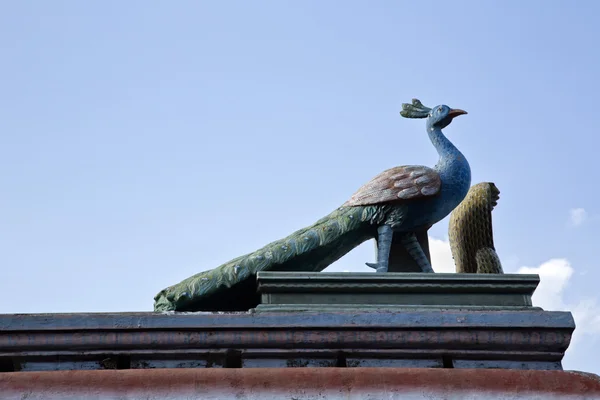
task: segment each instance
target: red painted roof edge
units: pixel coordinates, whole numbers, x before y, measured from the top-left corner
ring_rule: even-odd
[[[583,395],[587,398],[600,398],[600,379],[598,375],[576,371],[487,370],[451,369],[367,368],[295,368],[275,369],[250,368],[246,369],[150,369],[142,370],[62,371],[0,373],[0,392],[11,398],[27,393],[50,399],[61,398],[58,394],[69,395],[80,393],[129,393],[132,397],[122,398],[137,398],[145,393],[161,394],[167,399],[185,395],[217,393],[225,394],[242,392],[257,395],[261,393],[295,393],[313,391],[320,393],[382,393],[442,393],[478,392],[512,394],[538,393],[551,395]]]

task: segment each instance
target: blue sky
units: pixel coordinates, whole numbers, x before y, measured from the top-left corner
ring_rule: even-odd
[[[151,311],[153,295],[166,286],[252,250],[313,222],[344,202],[361,185],[385,168],[407,164],[433,165],[438,159],[421,122],[399,117],[400,104],[418,96],[429,107],[442,103],[469,111],[444,131],[469,159],[474,182],[495,181],[502,195],[494,214],[495,242],[507,272],[535,272],[543,275],[537,305],[573,311],[578,323],[575,340],[565,359],[565,368],[600,373],[599,350],[600,330],[597,253],[600,219],[597,160],[600,75],[599,29],[594,20],[600,13],[600,3],[541,0],[492,2],[466,1],[357,1],[153,2],[131,1],[4,2],[0,7],[0,42],[3,49],[0,86],[0,261],[2,268],[0,312]],[[431,229],[434,270],[452,269],[447,246],[447,218]],[[368,270],[364,262],[373,260],[373,244],[365,243],[328,270]]]

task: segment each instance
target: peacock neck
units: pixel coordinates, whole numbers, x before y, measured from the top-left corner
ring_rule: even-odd
[[[437,151],[440,157],[440,164],[445,164],[444,161],[448,159],[456,158],[458,156],[462,156],[461,152],[446,138],[441,129],[433,127],[428,126],[427,129],[429,137],[433,145]]]

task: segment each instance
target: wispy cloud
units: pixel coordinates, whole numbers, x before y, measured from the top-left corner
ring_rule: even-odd
[[[450,246],[449,241],[429,237],[429,246],[430,250],[431,260],[432,267],[436,273],[451,273],[456,271],[454,260],[453,260]]]
[[[518,269],[517,273],[526,274],[536,274],[540,276],[540,283],[533,296],[532,300],[534,304],[548,310],[557,311],[566,310],[567,306],[563,299],[563,294],[573,274],[574,270],[567,259],[551,259],[536,267],[530,267],[524,266]]]
[[[570,210],[569,211],[569,219],[571,226],[572,226],[576,227],[581,225],[588,219],[588,215],[587,211],[583,208],[574,208]]]

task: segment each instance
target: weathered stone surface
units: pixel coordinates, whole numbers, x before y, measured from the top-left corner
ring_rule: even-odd
[[[224,368],[275,366],[359,367],[364,366],[398,367],[560,369],[563,356],[569,345],[574,326],[573,318],[569,312],[548,312],[531,309],[518,311],[462,310],[409,310],[401,312],[371,311],[366,312],[234,313],[152,313],[0,315],[0,372],[23,371],[94,369],[170,368]]]

